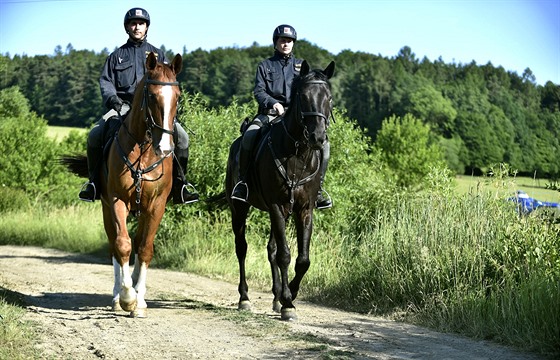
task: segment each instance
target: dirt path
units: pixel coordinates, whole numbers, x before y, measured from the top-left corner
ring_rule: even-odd
[[[290,358],[311,359],[321,358],[352,359],[538,359],[533,356],[482,341],[475,341],[456,336],[437,333],[419,327],[398,323],[381,318],[334,310],[297,300],[299,321],[283,322],[271,309],[271,294],[252,292],[253,314],[236,311],[237,294],[236,285],[189,274],[151,268],[148,274],[148,319],[130,319],[125,312],[115,313],[110,311],[112,285],[112,266],[98,258],[33,247],[0,246],[0,286],[23,295],[23,299],[28,305],[27,320],[35,321],[40,335],[37,346],[45,358],[84,359],[268,359]]]

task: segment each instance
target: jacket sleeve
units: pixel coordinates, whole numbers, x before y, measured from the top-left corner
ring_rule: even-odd
[[[267,93],[266,72],[266,67],[265,62],[261,62],[258,66],[256,74],[255,85],[253,92],[256,100],[259,105],[259,112],[265,109],[272,108],[274,104],[279,102]]]
[[[112,56],[108,56],[103,67],[101,75],[99,81],[102,99],[103,106],[108,107],[107,102],[110,97],[114,95],[117,95],[117,91],[115,85],[115,81],[114,74],[111,70],[112,66],[111,67]]]

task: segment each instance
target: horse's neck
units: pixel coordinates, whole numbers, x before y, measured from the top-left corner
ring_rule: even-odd
[[[131,109],[127,116],[124,120],[121,129],[121,134],[124,130],[123,137],[120,139],[131,147],[133,147],[137,144],[142,144],[146,142],[146,135],[147,131],[146,122],[142,120],[143,115],[140,113],[143,111],[138,111],[135,109]]]
[[[147,129],[146,122],[144,118],[143,110],[132,109],[125,120],[127,125],[129,132],[133,137],[139,141],[143,141],[146,135]]]

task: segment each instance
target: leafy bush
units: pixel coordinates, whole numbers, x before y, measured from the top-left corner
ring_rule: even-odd
[[[386,166],[386,170],[392,174],[398,186],[405,188],[423,188],[423,180],[433,167],[443,167],[443,156],[440,149],[434,142],[430,134],[430,128],[410,114],[406,114],[403,118],[392,116],[384,121],[381,130],[378,132],[375,145],[381,154],[381,160]]]
[[[76,182],[75,177],[70,177],[58,162],[57,157],[61,150],[67,150],[69,145],[61,147],[47,137],[47,122],[29,110],[29,104],[17,88],[10,88],[0,91],[0,112],[2,117],[0,121],[0,151],[3,155],[0,159],[0,185],[24,191],[30,199],[49,199],[56,202],[63,202],[68,201],[67,194],[67,186]]]
[[[26,194],[21,190],[16,189],[9,187],[0,185],[0,214],[12,211],[24,211],[29,208],[30,202]]]

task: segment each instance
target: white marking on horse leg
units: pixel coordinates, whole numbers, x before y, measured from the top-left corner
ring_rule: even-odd
[[[164,99],[163,124],[165,130],[171,131],[174,129],[170,129],[168,125],[170,122],[171,110],[173,97],[173,90],[172,86],[163,86],[161,89],[161,94]],[[173,150],[172,145],[172,137],[170,134],[164,133],[159,144],[159,147],[163,153],[167,153]]]
[[[112,260],[114,272],[114,281],[113,292],[112,307],[112,311],[118,311],[122,310],[122,306],[121,308],[119,301],[121,285],[121,272],[120,265],[114,256],[113,255]]]
[[[145,263],[141,263],[139,267],[139,273],[138,280],[136,284],[135,288],[137,292],[137,301],[138,305],[136,305],[140,308],[147,308],[147,305],[145,301],[146,288],[147,274],[147,267]]]
[[[127,262],[121,266],[121,287],[119,299],[120,304],[122,308],[126,311],[132,311],[136,308],[137,302],[137,297],[135,289],[133,288],[132,279],[130,273],[130,268],[128,262]]]

